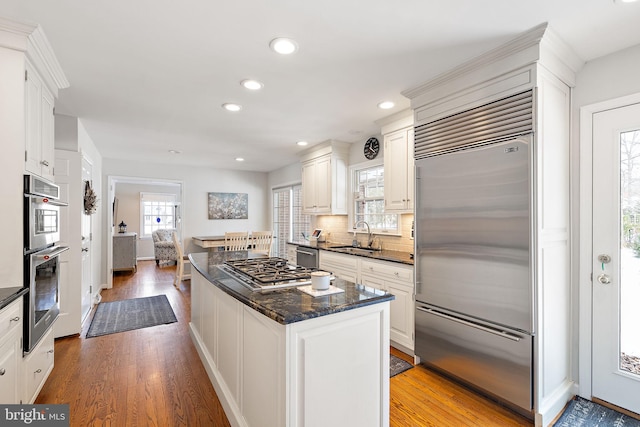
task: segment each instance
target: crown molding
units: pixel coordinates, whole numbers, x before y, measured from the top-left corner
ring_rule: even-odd
[[[550,29],[547,23],[543,23],[525,32],[508,42],[460,65],[420,85],[402,92],[403,95],[410,99],[416,98],[439,87],[449,84],[458,80],[462,81],[468,76],[482,69],[501,68],[504,73],[533,63],[540,62],[555,73],[569,85],[574,86],[575,73],[582,67],[583,61]]]
[[[4,18],[0,18],[0,47],[7,48],[24,52],[29,60],[42,76],[50,90],[57,96],[58,89],[66,88],[70,85],[42,28],[38,25],[15,22]]]

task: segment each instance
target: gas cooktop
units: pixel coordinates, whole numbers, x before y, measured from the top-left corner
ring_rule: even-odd
[[[269,258],[262,258],[231,260],[225,261],[226,262],[218,267],[246,286],[253,290],[266,290],[297,286],[306,285],[311,283],[310,274],[313,270],[308,268],[289,264],[286,259],[275,257]]]

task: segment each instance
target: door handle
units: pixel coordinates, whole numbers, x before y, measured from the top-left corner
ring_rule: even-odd
[[[87,248],[82,248],[81,251],[83,252],[87,252],[90,250]]]
[[[609,275],[603,273],[598,276],[597,279],[599,283],[606,285],[611,283],[611,279]]]

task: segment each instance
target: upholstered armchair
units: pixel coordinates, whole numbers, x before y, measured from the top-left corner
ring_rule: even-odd
[[[178,255],[173,240],[172,236],[176,229],[160,229],[152,232],[152,237],[154,244],[154,250],[156,265],[159,265],[160,262],[177,261]]]

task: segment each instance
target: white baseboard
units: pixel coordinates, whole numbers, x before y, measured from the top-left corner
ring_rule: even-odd
[[[574,396],[574,382],[567,380],[560,386],[548,397],[541,402],[535,416],[535,427],[548,427],[562,411],[566,405]]]

